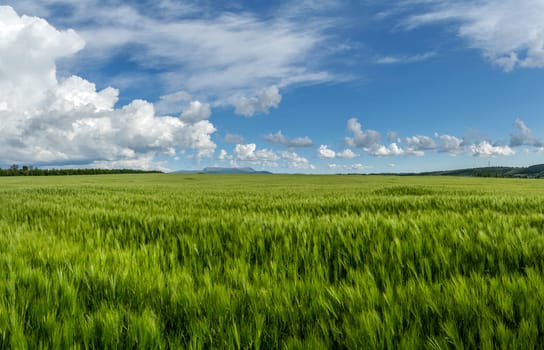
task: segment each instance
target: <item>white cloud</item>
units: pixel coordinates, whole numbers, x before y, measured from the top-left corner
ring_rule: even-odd
[[[236,99],[234,103],[235,109],[236,114],[244,116],[249,117],[253,116],[258,113],[268,113],[270,108],[277,108],[281,100],[281,96],[279,90],[277,86],[272,86],[261,91],[258,96],[250,97],[240,97]]]
[[[475,156],[483,157],[500,156],[507,156],[514,155],[515,151],[508,146],[492,145],[487,141],[483,141],[478,144],[474,144],[469,147],[474,157]]]
[[[318,149],[318,157],[321,158],[335,158],[336,156],[336,152],[330,149],[329,149],[327,145],[321,145]]]
[[[112,111],[118,99],[119,90],[109,87],[99,92],[96,91],[96,85],[77,76],[72,76],[56,86],[55,93],[55,99],[50,101],[51,105],[46,107],[50,111],[54,111],[63,113],[67,113],[87,108],[95,112]]]
[[[522,120],[516,119],[514,123],[518,133],[511,134],[510,145],[505,145],[499,142],[493,144],[488,141],[476,141],[480,138],[476,136],[463,139],[455,136],[435,133],[433,137],[422,135],[413,136],[400,139],[396,133],[389,132],[388,136],[389,140],[397,140],[400,142],[392,142],[387,145],[381,144],[381,136],[379,132],[372,130],[364,130],[359,122],[354,117],[348,121],[348,130],[354,135],[345,139],[347,144],[361,149],[370,155],[379,157],[409,155],[423,156],[425,151],[432,151],[457,155],[468,151],[474,156],[488,157],[493,156],[505,156],[514,155],[515,151],[511,147],[524,145],[538,148],[543,147],[544,141],[534,137],[531,131]],[[326,158],[324,155],[329,149],[323,146],[318,151],[318,155],[322,158]],[[332,152],[328,158],[341,158],[340,153],[329,150]]]
[[[171,171],[164,162],[158,162],[154,160],[154,154],[147,155],[143,155],[137,158],[131,159],[126,159],[107,161],[93,161],[89,166],[93,168],[104,169],[128,169],[151,170],[158,170],[162,171],[167,172]],[[71,168],[74,166],[68,166]]]
[[[235,146],[234,153],[236,159],[241,160],[249,160],[253,161],[257,160],[257,158],[254,152],[255,152],[256,148],[256,144],[239,144]]]
[[[356,118],[352,118],[348,120],[347,127],[348,131],[352,133],[354,137],[349,137],[345,139],[347,145],[354,147],[360,148],[367,149],[373,148],[380,145],[381,140],[381,136],[379,132],[372,130],[363,130],[361,125]]]
[[[271,162],[277,161],[280,159],[277,154],[273,151],[272,150],[262,149],[264,150],[260,150],[255,153],[259,160],[261,160]]]
[[[464,149],[463,144],[463,139],[450,135],[445,134],[441,135],[436,134],[435,136],[439,138],[440,142],[438,150],[441,152],[445,152],[453,155],[457,154],[462,153]]]
[[[84,40],[72,30],[58,31],[44,20],[36,17],[19,16],[11,7],[0,6],[0,102],[3,111],[10,111],[14,113],[21,110],[30,108],[45,99],[48,92],[57,87],[55,60],[73,55],[85,46]]]
[[[363,170],[368,169],[368,167],[360,163],[351,164],[347,165],[341,164],[332,163],[327,165],[330,170],[347,171],[359,171]]]
[[[230,157],[227,151],[223,149],[222,150],[221,148],[220,153],[218,157],[218,160],[225,160],[233,158],[231,157]]]
[[[80,77],[73,76],[59,83],[56,74],[56,60],[72,55],[82,48],[85,43],[74,31],[58,31],[42,19],[17,15],[10,7],[0,6],[0,117],[3,123],[0,133],[0,160],[5,163],[20,162],[59,164],[82,163],[125,166],[133,164],[140,167],[159,165],[152,160],[154,156],[161,154],[175,156],[176,150],[182,152],[192,149],[197,157],[212,156],[216,146],[210,139],[216,128],[205,120],[188,123],[178,118],[157,116],[153,104],[138,99],[119,109],[114,108],[118,98],[118,90],[109,87],[97,92],[94,84]]]
[[[265,16],[246,10],[240,11],[235,4],[207,4],[203,2],[165,0],[155,1],[118,1],[100,2],[88,0],[6,0],[5,3],[35,15],[48,16],[61,26],[75,28],[88,43],[88,47],[79,59],[86,58],[94,66],[108,65],[120,51],[127,56],[131,63],[142,67],[164,72],[158,76],[168,91],[187,91],[209,101],[213,105],[236,104],[239,113],[245,115],[263,112],[279,104],[278,94],[273,95],[267,104],[264,100],[254,103],[254,97],[269,86],[285,87],[294,84],[311,84],[335,80],[340,78],[322,68],[326,57],[331,54],[322,48],[331,47],[332,37],[329,30],[339,23],[331,15],[317,10],[320,6],[310,6],[304,13],[293,10],[293,6],[273,6]],[[158,107],[159,113],[172,113],[175,111],[162,109],[165,105],[161,103]],[[59,13],[58,8],[67,9]]]
[[[249,144],[237,144],[233,152],[236,159],[241,161],[260,162],[274,162],[280,159],[278,155],[274,152],[270,150],[265,149],[261,150],[257,150],[257,144],[251,143]]]
[[[538,68],[544,68],[544,23],[542,19],[544,15],[544,0],[504,0],[452,1],[440,0],[430,3],[431,7],[427,12],[410,17],[404,23],[407,28],[413,28],[424,25],[445,22],[453,26],[459,36],[467,41],[470,47],[480,49],[485,57],[505,70],[509,71],[517,67]]]
[[[179,92],[161,96],[159,100],[155,104],[156,113],[167,114],[177,114],[181,112],[180,119],[187,123],[196,123],[196,122],[208,119],[212,114],[210,104],[201,102],[197,100],[191,100],[192,98],[190,94],[184,91],[177,91]]]
[[[541,140],[534,137],[530,128],[528,128],[524,122],[519,119],[515,119],[514,125],[518,131],[516,134],[511,135],[510,144],[511,147],[515,147],[525,145],[527,146],[542,147],[544,146],[544,141]]]
[[[404,64],[421,62],[429,59],[437,55],[435,52],[426,52],[426,53],[409,56],[386,56],[380,57],[375,60],[375,63],[380,64]]]
[[[313,141],[308,137],[300,137],[292,139],[288,139],[285,135],[284,136],[281,130],[274,134],[270,134],[265,136],[265,140],[269,142],[269,143],[281,145],[288,147],[309,147],[313,146]]]
[[[186,109],[182,112],[181,116],[181,120],[188,123],[195,123],[207,119],[211,116],[211,112],[210,105],[206,103],[202,103],[199,101],[192,101]]]
[[[341,152],[337,152],[331,149],[326,145],[321,145],[318,149],[318,157],[320,158],[327,159],[325,158],[331,159],[336,158],[351,159],[357,157],[358,155],[351,150],[349,149],[345,149]]]
[[[387,146],[381,145],[374,145],[373,147],[364,149],[370,154],[376,156],[396,156],[405,154],[405,151],[395,143],[392,143]]]
[[[381,136],[379,132],[372,130],[364,130],[359,122],[354,117],[348,121],[348,129],[354,136],[345,138],[346,143],[351,146],[358,147],[370,155],[380,157],[410,155],[423,156],[425,151],[431,151],[447,153],[451,155],[457,155],[469,151],[474,156],[488,157],[493,156],[505,156],[514,155],[515,151],[511,147],[523,145],[527,145],[537,147],[541,147],[544,142],[533,137],[530,129],[521,120],[516,119],[515,123],[518,133],[511,136],[510,146],[498,143],[492,144],[488,141],[477,142],[477,137],[473,140],[467,139],[462,139],[451,135],[434,133],[434,137],[422,135],[413,136],[400,139],[396,133],[390,132],[388,136],[389,140],[397,139],[400,143],[392,142],[387,145],[381,144]],[[331,151],[328,158],[332,158],[341,157],[340,153],[334,152],[323,145],[318,151],[318,155],[322,158],[327,158],[324,155],[327,151]]]
[[[395,156],[407,154],[411,154],[422,155],[421,151],[413,150],[406,151],[396,143],[394,142],[386,146],[381,143],[381,137],[380,133],[374,130],[363,130],[361,125],[356,118],[351,118],[347,124],[348,131],[350,131],[354,136],[345,138],[345,141],[348,146],[356,147],[360,148],[369,154],[375,156]]]
[[[180,112],[183,108],[192,98],[190,94],[184,91],[178,91],[178,92],[166,95],[161,96],[159,100],[155,103],[155,107],[157,111],[157,113],[162,114],[176,114]]]
[[[349,149],[344,149],[343,151],[335,153],[338,158],[350,159],[358,157],[358,155],[351,150]]]
[[[417,151],[433,150],[437,148],[437,146],[435,142],[431,137],[427,136],[417,135],[418,136],[407,137],[404,141],[410,150]]]
[[[357,164],[352,164],[351,166],[353,170],[363,170],[367,168],[366,166],[360,163],[355,163]]]
[[[388,142],[400,142],[400,139],[398,137],[398,133],[394,131],[389,131],[387,134],[387,138]]]
[[[292,169],[308,170],[312,170],[315,169],[315,166],[311,164],[309,160],[306,158],[301,156],[294,152],[281,151],[280,154],[287,162],[286,167]]]

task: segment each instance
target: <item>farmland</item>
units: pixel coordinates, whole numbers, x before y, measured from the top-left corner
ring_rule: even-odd
[[[0,348],[256,348],[430,348],[535,348],[544,342],[544,182],[539,180],[418,177],[352,176],[147,174],[21,178],[0,178]]]

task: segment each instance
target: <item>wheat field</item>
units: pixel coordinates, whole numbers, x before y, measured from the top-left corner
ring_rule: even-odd
[[[537,180],[375,176],[146,174],[51,177],[24,177],[0,178],[0,348],[69,348],[306,349],[310,348],[363,349],[535,348],[544,343],[544,182]]]

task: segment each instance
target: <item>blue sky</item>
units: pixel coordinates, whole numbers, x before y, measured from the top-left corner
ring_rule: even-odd
[[[194,1],[176,0],[130,1],[7,0],[0,9],[0,165],[23,164],[52,167],[124,167],[167,170],[198,169],[208,166],[246,166],[278,172],[330,173],[347,172],[410,172],[494,165],[525,166],[544,162],[544,124],[541,114],[544,109],[544,0],[450,0],[344,1],[322,0],[292,1]]]

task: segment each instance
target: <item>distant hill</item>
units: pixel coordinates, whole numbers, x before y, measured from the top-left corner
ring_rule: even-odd
[[[439,171],[415,173],[382,173],[382,175],[415,176],[456,176],[479,177],[519,178],[544,178],[544,164],[540,164],[527,167],[493,167],[471,168]],[[209,174],[272,174],[271,172],[265,171],[257,171],[250,167],[235,167],[231,168],[221,167],[207,167],[201,170],[182,170],[173,172],[180,174],[196,173]],[[354,175],[362,175],[360,174],[351,174]]]
[[[173,173],[194,173],[215,174],[272,174],[271,172],[265,171],[257,171],[250,167],[236,167],[232,168],[218,167],[206,167],[200,171],[196,170],[192,171],[177,171]]]
[[[405,174],[408,175],[412,175],[435,176],[439,175],[446,176],[462,176],[485,177],[517,178],[544,178],[544,164],[540,164],[527,167],[493,167],[473,168],[443,171],[426,172],[415,174]]]

